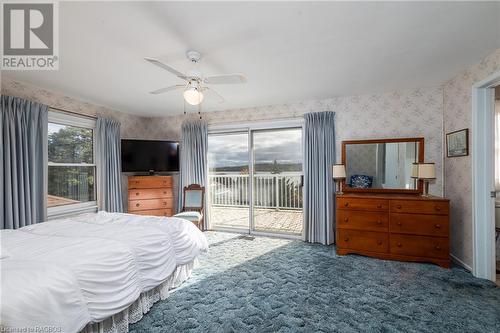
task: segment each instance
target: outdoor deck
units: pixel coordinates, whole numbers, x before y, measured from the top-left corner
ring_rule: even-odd
[[[80,203],[80,201],[78,201],[62,197],[60,197],[52,195],[48,195],[47,198],[47,206],[49,207],[53,207],[58,206],[71,204]]]
[[[255,224],[255,230],[265,232],[276,232],[297,234],[301,235],[303,226],[302,219],[302,210],[297,210],[258,208],[254,210]],[[211,225],[214,227],[248,229],[249,212],[248,208],[216,206],[212,206],[210,211],[211,217]]]

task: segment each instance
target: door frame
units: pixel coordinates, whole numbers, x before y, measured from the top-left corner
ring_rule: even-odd
[[[253,143],[253,131],[264,130],[284,129],[291,128],[301,128],[304,133],[304,122],[303,118],[284,118],[275,120],[248,122],[240,122],[211,125],[208,126],[208,134],[215,134],[248,133],[249,172],[249,175],[253,175],[253,164],[254,160]],[[295,235],[284,233],[271,233],[254,230],[254,218],[253,177],[250,177],[248,192],[249,190],[248,197],[250,198],[249,209],[249,229],[231,228],[232,229],[220,227],[214,228],[214,230],[234,232],[245,233],[260,236],[269,236],[293,239],[305,240],[304,225],[304,218],[302,222],[303,226],[301,235]],[[304,170],[304,161],[302,161],[302,170]],[[302,136],[302,147],[304,140],[304,136]],[[207,162],[207,176],[209,171]],[[207,177],[208,182],[209,177]]]
[[[490,195],[494,190],[494,118],[494,87],[500,84],[500,70],[472,86],[472,149],[471,153],[472,159],[472,206],[473,212],[472,216],[473,228],[473,276],[488,279],[494,282],[496,277],[495,266],[495,198]]]

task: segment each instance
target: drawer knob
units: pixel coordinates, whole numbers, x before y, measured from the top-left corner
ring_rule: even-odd
[[[402,244],[398,242],[397,245],[397,247],[402,247]]]
[[[402,205],[396,205],[397,210],[398,209],[401,209],[402,207]]]
[[[439,251],[440,249],[441,251],[441,248],[438,244],[437,246],[436,244],[435,249]]]
[[[403,225],[402,224],[402,222],[398,221],[397,224],[399,226]]]
[[[141,205],[138,203],[137,202],[136,207],[139,207]]]
[[[167,203],[165,202],[163,202],[164,207]]]
[[[381,225],[382,223],[382,221],[378,220],[376,221],[377,225]]]
[[[164,191],[163,194],[166,194],[166,191]]]
[[[349,238],[347,237],[343,239],[345,240],[343,241],[348,242],[349,240]]]
[[[348,222],[350,220],[347,218],[348,217],[344,218],[344,222]]]
[[[377,206],[378,209],[381,209],[382,207],[381,203],[380,205],[379,203]]]
[[[383,242],[379,240],[377,243],[379,246],[383,244]]]
[[[441,225],[440,224],[436,224],[435,227],[436,229],[440,229],[441,227]]]
[[[135,181],[135,184],[139,184],[139,181]]]
[[[442,210],[441,209],[439,206],[435,206],[435,210],[438,211]]]
[[[349,203],[347,202],[343,205],[346,207],[350,206],[349,205]]]
[[[139,194],[139,192],[136,192],[136,196],[140,195]]]

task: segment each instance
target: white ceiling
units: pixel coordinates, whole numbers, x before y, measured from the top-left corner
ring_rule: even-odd
[[[217,86],[218,91],[228,100],[222,105],[207,97],[203,104],[203,111],[219,110],[275,104],[345,95],[388,91],[392,89],[422,87],[441,84],[461,70],[477,62],[500,46],[500,3],[429,2],[425,3],[390,3],[262,2],[202,2],[194,3],[138,2],[60,2],[60,71],[10,71],[4,75],[122,111],[147,116],[163,116],[183,113],[183,102],[180,91],[154,96],[147,92],[164,86],[182,83],[180,79],[144,61],[143,57],[155,57],[185,72],[191,67],[184,55],[187,49],[196,49],[204,54],[200,69],[206,74],[244,72],[249,80],[245,85]]]

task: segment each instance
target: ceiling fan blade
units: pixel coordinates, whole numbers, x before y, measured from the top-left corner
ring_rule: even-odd
[[[181,89],[182,89],[186,86],[184,85],[173,85],[175,86],[171,86],[163,88],[153,91],[149,92],[152,94],[156,94],[154,95],[160,94],[174,90]]]
[[[217,98],[219,103],[223,103],[225,102],[225,98],[212,88],[206,87],[202,89],[204,90],[202,91],[207,91],[209,92]]]
[[[212,75],[204,78],[204,83],[209,84],[235,84],[244,83],[247,81],[245,76],[242,74],[238,73],[234,73],[232,74],[228,74]]]
[[[186,75],[177,70],[170,66],[159,61],[159,60],[152,58],[147,58],[146,56],[145,60],[161,68],[166,70],[180,78],[187,80],[185,79],[187,79]]]

